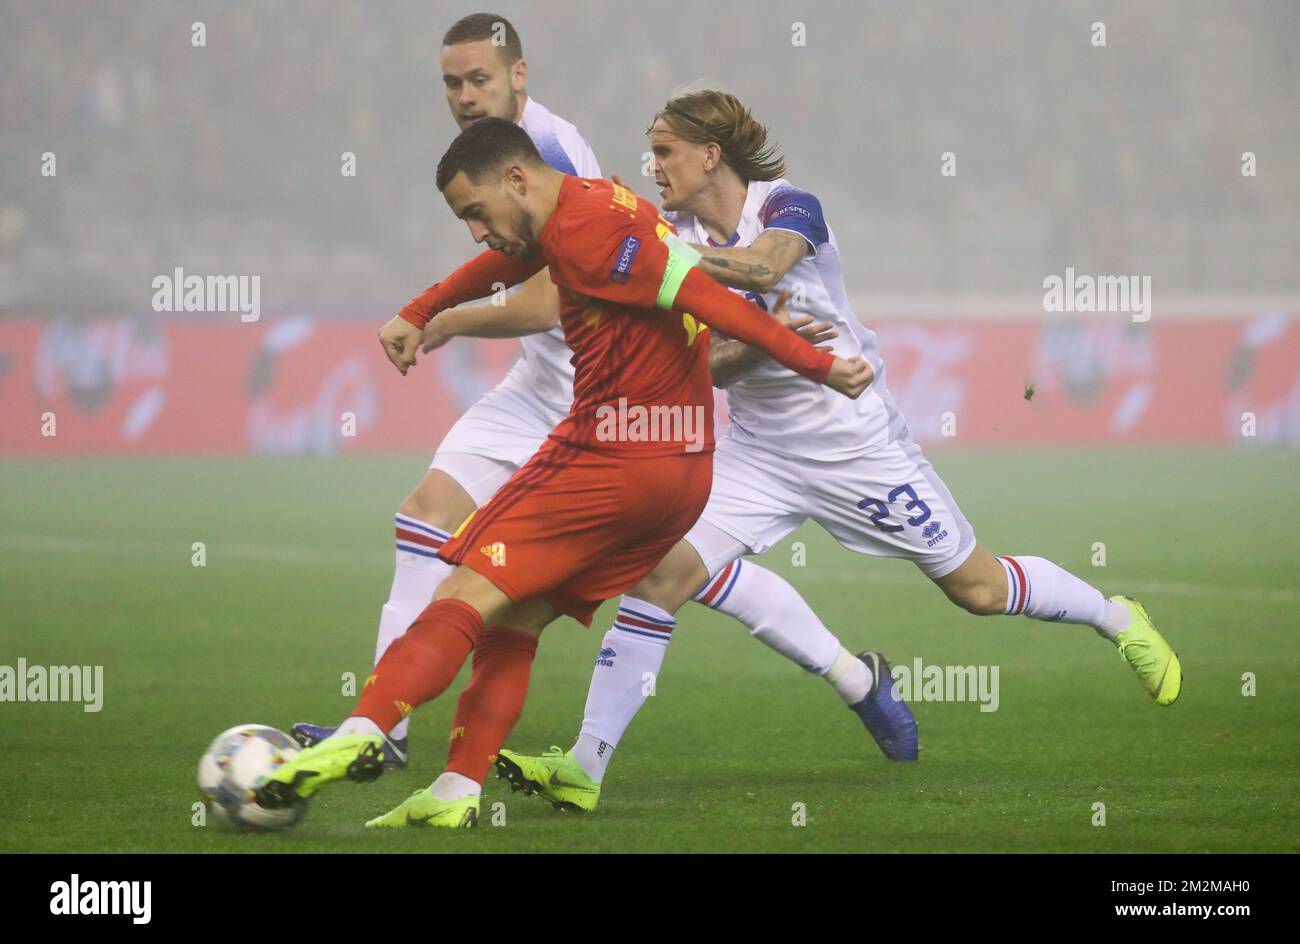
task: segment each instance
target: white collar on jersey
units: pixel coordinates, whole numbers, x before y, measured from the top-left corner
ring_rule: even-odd
[[[761,229],[758,217],[764,203],[775,189],[792,186],[784,177],[775,181],[751,181],[748,186],[746,196],[735,232],[740,237],[733,246],[747,246],[755,240]],[[698,233],[706,240],[711,239],[698,219],[693,215],[679,211],[677,213],[666,217],[680,228],[685,222],[697,228]],[[719,243],[718,248],[727,248]]]
[[[531,125],[536,125],[550,117],[551,112],[530,96],[526,96],[525,105],[520,115],[519,125],[527,128]]]

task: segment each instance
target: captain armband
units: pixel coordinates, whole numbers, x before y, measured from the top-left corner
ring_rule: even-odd
[[[672,232],[665,234],[662,240],[668,251],[668,258],[655,303],[656,307],[671,311],[681,285],[689,271],[698,264],[702,257],[701,253]]]

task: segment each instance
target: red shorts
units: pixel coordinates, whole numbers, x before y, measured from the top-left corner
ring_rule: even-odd
[[[576,448],[548,439],[533,457],[510,478],[495,495],[467,519],[439,551],[440,558],[480,573],[517,603],[540,598],[588,627],[599,605],[636,585],[692,527],[708,500],[712,479],[712,453],[679,453],[666,456],[614,456]]]

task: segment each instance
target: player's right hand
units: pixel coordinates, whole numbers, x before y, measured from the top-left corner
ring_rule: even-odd
[[[870,365],[861,357],[847,359],[836,357],[825,381],[825,385],[855,400],[874,381],[874,372]]]
[[[416,363],[416,356],[423,334],[422,330],[399,316],[396,316],[379,331],[379,339],[386,355],[402,375],[406,375],[408,369]]]

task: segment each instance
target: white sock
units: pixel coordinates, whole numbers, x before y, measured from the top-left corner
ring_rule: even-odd
[[[434,798],[446,801],[453,801],[466,797],[480,795],[482,789],[481,784],[459,773],[444,771],[428,789]]]
[[[1104,610],[1101,625],[1096,627],[1097,632],[1107,638],[1113,640],[1121,632],[1129,628],[1131,621],[1131,612],[1126,606],[1106,598],[1104,605]]]
[[[753,563],[737,559],[712,578],[694,598],[698,602],[733,617],[747,626],[753,636],[808,671],[825,676],[843,650],[839,641],[823,624],[797,591],[780,576]]]
[[[393,641],[401,636],[430,603],[438,586],[454,568],[436,556],[436,552],[449,537],[448,533],[411,517],[399,514],[395,516],[396,536],[396,560],[393,580],[388,601],[381,610],[375,658],[376,665]],[[403,718],[388,736],[394,739],[406,738],[410,718]]]
[[[615,749],[613,745],[593,735],[581,733],[578,738],[573,751],[576,761],[589,776],[598,783],[602,780],[610,760]]]
[[[383,731],[373,720],[363,717],[353,716],[344,720],[331,737],[343,735],[384,735]]]
[[[1128,626],[1130,614],[1127,608],[1107,600],[1096,588],[1046,559],[1032,556],[1003,556],[998,558],[1008,575],[1008,598],[1005,612],[1009,615],[1022,614],[1036,619],[1089,625],[1110,639]]]
[[[835,660],[823,677],[829,682],[845,703],[851,706],[862,702],[870,692],[874,679],[872,671],[866,663],[841,647]]]
[[[659,673],[675,621],[673,615],[652,604],[624,595],[613,627],[605,634],[594,668],[575,756],[586,773],[597,783],[602,780],[614,748],[647,698]]]

